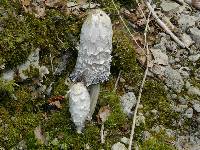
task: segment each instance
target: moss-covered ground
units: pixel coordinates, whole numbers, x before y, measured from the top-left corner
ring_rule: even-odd
[[[30,14],[25,13],[20,3],[17,1],[4,0],[0,2],[0,28],[3,28],[0,32],[0,59],[0,63],[5,64],[6,69],[12,69],[25,61],[29,54],[37,48],[41,48],[40,55],[40,64],[48,67],[50,72],[44,79],[43,84],[48,86],[53,82],[51,95],[44,97],[45,93],[37,93],[37,88],[38,77],[37,70],[27,72],[29,79],[22,83],[17,75],[14,80],[7,82],[0,79],[0,147],[6,149],[10,149],[17,146],[20,141],[25,140],[28,149],[71,149],[76,150],[89,148],[92,149],[110,149],[113,144],[119,141],[123,137],[129,137],[131,128],[132,121],[122,112],[119,97],[126,92],[131,90],[125,88],[127,85],[132,87],[131,91],[133,91],[137,96],[142,79],[144,70],[137,62],[133,43],[123,27],[114,27],[113,46],[113,59],[111,69],[111,75],[110,79],[107,83],[101,84],[101,90],[96,111],[91,122],[87,122],[83,134],[77,134],[70,118],[68,99],[66,99],[61,103],[62,109],[53,108],[49,107],[48,99],[54,96],[64,96],[70,88],[65,84],[65,80],[72,70],[76,61],[77,52],[76,49],[76,43],[79,39],[79,35],[83,19],[75,15],[66,15],[57,8],[47,8],[45,18],[37,18]],[[177,113],[173,112],[165,91],[163,83],[155,79],[147,79],[141,99],[142,108],[138,111],[143,113],[146,118],[145,123],[137,127],[134,139],[142,150],[168,150],[175,149],[169,143],[170,138],[166,136],[164,132],[159,134],[152,134],[152,138],[146,141],[142,138],[143,131],[150,131],[153,126],[162,125],[167,128],[174,128],[171,123],[178,117]],[[111,107],[111,115],[105,123],[105,129],[107,132],[105,143],[101,145],[100,136],[100,130],[101,126],[97,121],[96,116],[100,107],[108,105]],[[70,58],[66,65],[65,71],[60,75],[54,76],[51,67],[53,62],[54,68],[57,64],[57,59],[65,52],[70,53]],[[101,1],[102,5],[102,9],[110,13],[113,23],[119,20],[116,12],[110,1]],[[43,144],[36,139],[34,131],[40,124],[42,130],[48,141],[48,144]],[[126,82],[119,82],[118,89],[114,91],[114,85],[121,70],[121,76]],[[131,1],[124,2],[119,0],[117,3],[118,7],[130,5]],[[158,110],[158,118],[149,112],[154,109]],[[55,59],[51,62],[49,58],[50,55]]]

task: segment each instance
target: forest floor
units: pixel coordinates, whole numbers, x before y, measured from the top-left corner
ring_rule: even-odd
[[[130,0],[125,1],[99,0],[90,3],[85,0],[72,1],[62,0],[1,0],[0,5],[0,150],[35,149],[90,149],[127,150],[131,133],[132,119],[146,67],[149,69],[144,85],[136,119],[136,126],[133,138],[132,149],[153,150],[200,150],[200,11],[187,4],[180,4],[173,0],[153,1],[151,5],[158,16],[162,21],[178,38],[185,46],[179,44],[158,25],[158,19],[154,18],[144,2],[135,3]],[[71,83],[69,76],[76,64],[78,44],[82,25],[90,9],[101,8],[110,16],[113,26],[113,44],[111,70],[111,74],[108,81],[101,84],[101,88],[97,106],[92,120],[85,123],[85,127],[82,134],[77,134],[69,110],[69,101],[67,96]],[[101,139],[102,123],[99,119],[99,115],[103,110],[110,113],[104,124],[104,143]],[[133,105],[128,114],[124,110],[129,107]]]

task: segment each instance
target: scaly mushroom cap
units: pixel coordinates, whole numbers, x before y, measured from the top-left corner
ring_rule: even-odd
[[[69,110],[71,114],[72,120],[76,126],[77,130],[78,133],[82,133],[81,132],[84,127],[84,124],[86,119],[88,116],[90,109],[90,96],[88,91],[86,87],[80,82],[79,82],[75,84],[70,88],[69,95],[69,106],[70,106]]]
[[[80,40],[80,44],[77,61],[76,64],[75,69],[71,75],[70,76],[73,82],[74,81],[83,81],[85,84],[87,86],[108,80],[110,73],[111,52],[112,48],[112,34],[113,36],[111,20],[108,15],[103,11],[99,9],[96,9],[91,11],[83,24],[81,31]]]

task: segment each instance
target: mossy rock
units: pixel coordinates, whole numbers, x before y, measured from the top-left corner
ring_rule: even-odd
[[[167,94],[164,88],[164,84],[158,81],[149,80],[147,81],[146,81],[141,99],[141,103],[143,104],[144,108],[143,110],[145,114],[146,113],[149,112],[147,121],[146,124],[148,129],[150,129],[155,125],[162,125],[166,127],[171,128],[173,129],[174,127],[171,123],[178,119],[179,114],[175,112],[172,108],[170,100],[167,98]],[[158,111],[158,117],[154,118],[156,117],[152,114],[151,115],[150,111],[154,109]]]
[[[4,1],[0,3],[4,11],[1,15],[0,20],[3,27],[0,33],[0,57],[5,59],[5,64],[6,68],[12,68],[24,62],[27,58],[31,51],[33,51],[38,47],[42,50],[41,54],[45,55],[49,53],[56,57],[58,55],[64,50],[68,49],[72,50],[78,40],[79,35],[82,22],[82,20],[77,18],[78,17],[72,15],[66,16],[58,10],[54,9],[46,9],[46,17],[43,19],[35,18],[34,16],[27,14],[22,11],[22,6],[16,2],[12,2]]]

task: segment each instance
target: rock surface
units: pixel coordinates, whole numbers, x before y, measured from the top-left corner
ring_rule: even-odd
[[[112,146],[111,150],[128,150],[125,146],[125,145],[119,142],[117,143],[116,143]]]
[[[165,74],[166,79],[165,81],[167,86],[172,89],[178,93],[180,93],[184,85],[184,82],[179,72],[175,70],[170,67],[166,67]]]
[[[137,102],[135,94],[133,92],[129,92],[120,97],[120,99],[123,111],[126,115],[130,116],[132,113],[131,109],[135,106]]]

